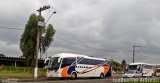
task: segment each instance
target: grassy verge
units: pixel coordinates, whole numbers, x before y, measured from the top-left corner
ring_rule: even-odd
[[[27,67],[17,67],[7,66],[2,69],[0,69],[0,78],[6,77],[9,78],[19,78],[24,79],[27,78],[25,79],[29,78],[33,78],[33,68],[31,71],[31,68]],[[46,76],[46,69],[42,68],[39,68],[38,71],[38,77],[41,78],[45,78]]]
[[[122,82],[125,83],[160,83],[160,82],[156,81],[158,82]]]

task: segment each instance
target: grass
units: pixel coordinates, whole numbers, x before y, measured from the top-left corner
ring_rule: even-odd
[[[29,78],[33,78],[33,69],[32,71],[30,67],[16,67],[10,66],[6,66],[2,69],[0,69],[0,78],[6,77],[9,78],[24,78],[22,79]],[[44,68],[39,68],[38,71],[38,77],[42,78],[43,76],[43,79],[46,75],[46,69]]]
[[[121,82],[124,83],[160,83],[160,82],[156,81],[158,82]]]

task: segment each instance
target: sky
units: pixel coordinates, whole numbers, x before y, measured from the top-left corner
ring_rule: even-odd
[[[50,19],[47,24],[51,23],[56,31],[55,35],[54,40],[51,45],[47,51],[43,56],[44,57],[48,56],[52,56],[58,53],[71,53],[80,54],[97,57],[104,58],[113,59],[119,62],[123,60],[127,60],[127,64],[132,62],[133,49],[133,45],[137,45],[141,47],[136,47],[135,54],[135,62],[143,62],[156,64],[160,63],[159,59],[160,57],[160,4],[160,0],[31,0],[2,0],[0,4],[0,27],[19,28],[24,29],[26,24],[29,17],[32,13],[38,14],[37,10],[41,7],[45,5],[49,5],[52,7],[47,10],[42,12],[43,17],[47,20],[54,10],[58,13],[52,15]],[[21,35],[23,32],[23,30],[0,28],[0,53],[12,57],[18,57],[22,55],[22,53],[19,46]]]

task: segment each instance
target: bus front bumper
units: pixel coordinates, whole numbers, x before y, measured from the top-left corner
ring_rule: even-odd
[[[60,77],[59,72],[52,71],[48,71],[47,74],[47,78],[54,77]]]

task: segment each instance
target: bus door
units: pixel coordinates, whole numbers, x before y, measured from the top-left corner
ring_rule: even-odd
[[[70,65],[76,61],[76,58],[72,57],[66,57],[68,58],[63,58],[61,65],[61,76],[64,77],[68,77],[72,74],[71,73],[76,71],[75,68],[76,65]]]

